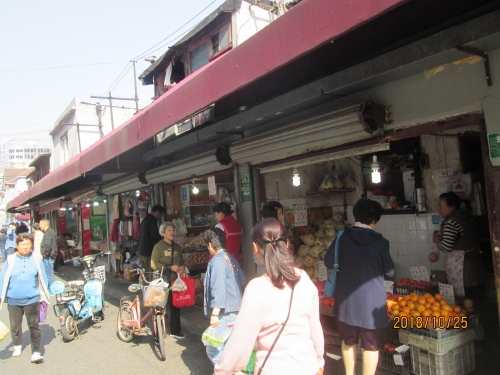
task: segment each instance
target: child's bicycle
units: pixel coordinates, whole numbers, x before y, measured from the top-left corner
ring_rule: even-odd
[[[142,282],[151,285],[145,286],[138,284],[133,284],[128,287],[129,292],[137,293],[135,298],[132,302],[129,296],[121,298],[117,319],[117,334],[120,340],[126,342],[130,342],[134,336],[140,334],[150,316],[152,316],[153,330],[155,340],[155,344],[159,347],[160,357],[163,362],[166,358],[164,339],[166,335],[166,324],[165,320],[166,314],[165,307],[168,295],[168,283],[163,281],[162,275],[164,271],[153,273],[153,280],[148,283],[143,269],[138,269]],[[139,290],[143,290],[143,294],[145,301],[144,307],[151,307],[145,316],[141,318],[141,305],[139,295]]]

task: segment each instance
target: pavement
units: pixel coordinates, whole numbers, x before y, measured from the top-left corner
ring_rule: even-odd
[[[209,321],[203,317],[203,311],[200,298],[197,298],[198,305],[187,307],[181,309],[181,327],[186,328],[191,332],[201,337],[202,333],[205,331],[209,324]],[[114,275],[107,273],[104,289],[105,298],[117,299],[119,301],[122,296],[133,296],[133,293],[129,292],[128,287],[132,284],[137,282],[137,280],[129,281],[114,277]],[[82,271],[84,270],[83,266],[73,266],[70,262],[65,265],[60,267],[60,272],[55,273],[56,279],[60,279],[64,281],[83,279]]]

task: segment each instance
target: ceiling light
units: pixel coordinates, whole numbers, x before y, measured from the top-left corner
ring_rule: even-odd
[[[94,206],[98,206],[99,204],[99,202],[95,201],[93,203]]]
[[[381,175],[379,171],[379,165],[377,162],[377,157],[375,154],[373,157],[373,162],[371,166],[372,174],[371,172],[372,178],[372,182],[377,184],[381,182]]]
[[[293,186],[300,186],[300,176],[298,171],[297,168],[294,168],[293,171]]]

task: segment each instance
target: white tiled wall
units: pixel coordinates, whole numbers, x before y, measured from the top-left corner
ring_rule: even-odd
[[[377,225],[375,230],[383,235],[390,243],[390,252],[395,265],[395,278],[410,277],[409,267],[414,266],[426,266],[429,271],[436,270],[444,270],[443,259],[443,253],[439,254],[437,247],[432,241],[434,230],[439,230],[439,224],[432,224],[432,215],[439,215],[435,213],[428,213],[417,215],[383,215]],[[431,263],[428,259],[428,254],[432,251],[436,251],[439,255],[439,262]]]

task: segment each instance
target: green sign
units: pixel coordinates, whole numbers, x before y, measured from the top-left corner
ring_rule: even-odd
[[[106,216],[91,216],[90,220],[92,241],[102,241],[106,240],[107,236]]]
[[[490,157],[492,159],[496,158],[500,158],[500,133],[491,133],[493,134],[488,134],[488,141],[489,145]]]
[[[250,202],[252,200],[251,196],[251,192],[249,191],[242,191],[242,202]]]
[[[250,176],[247,174],[245,174],[245,175],[241,177],[241,188],[250,188]]]

